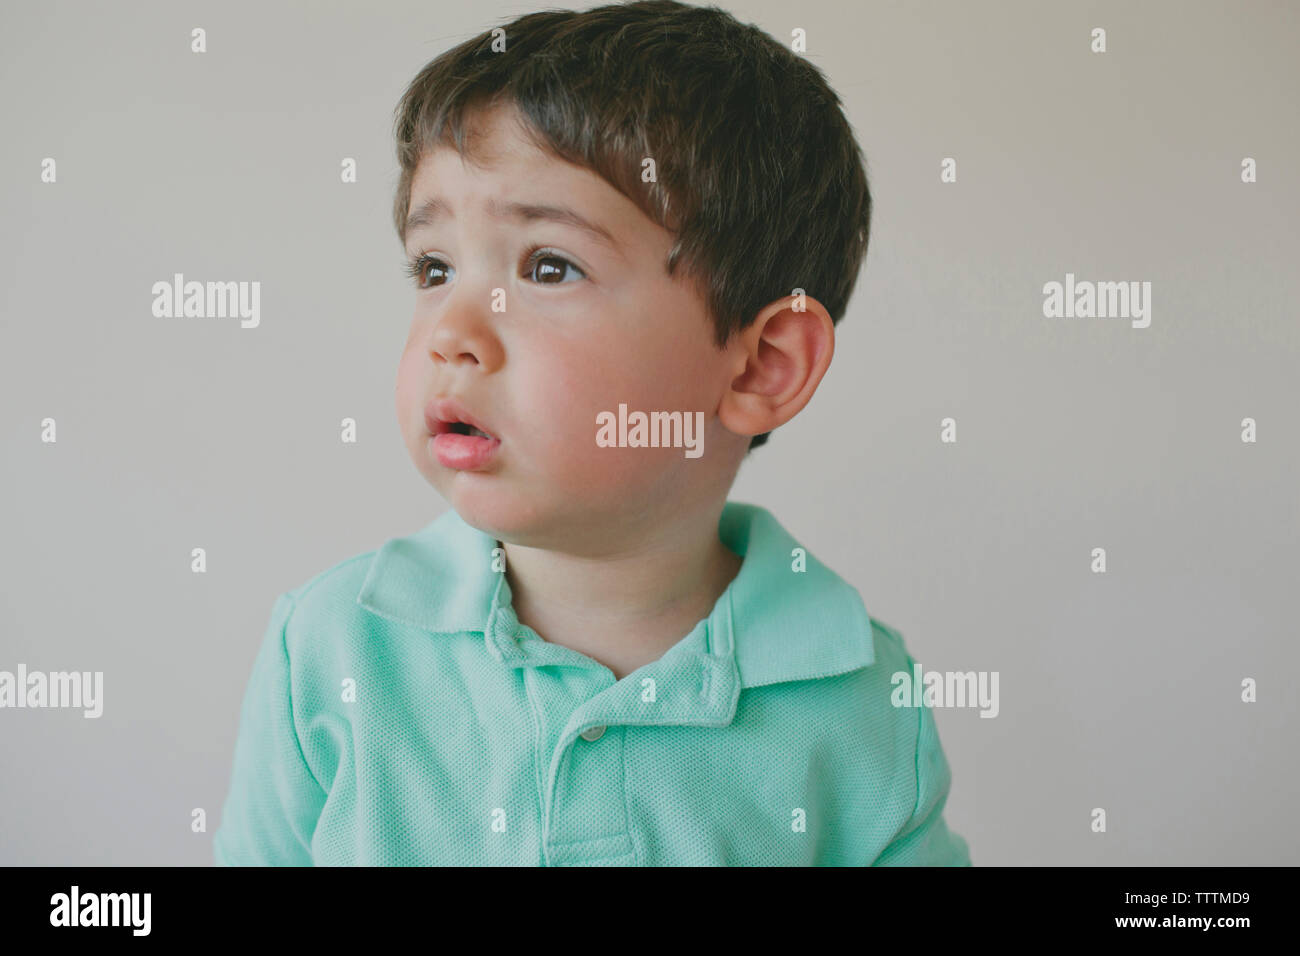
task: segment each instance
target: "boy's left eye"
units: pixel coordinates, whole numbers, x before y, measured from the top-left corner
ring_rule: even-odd
[[[564,274],[566,267],[576,272],[578,276],[585,278],[585,273],[570,261],[554,253],[544,249],[538,249],[533,252],[527,261],[528,270],[525,274],[529,276],[535,276],[539,266],[545,264],[545,268],[541,274],[548,276],[560,276]],[[562,279],[557,281],[544,280],[537,278],[538,284],[565,284]]]

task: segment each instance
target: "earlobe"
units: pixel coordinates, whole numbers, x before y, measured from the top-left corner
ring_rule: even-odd
[[[793,418],[807,405],[830,365],[834,349],[834,324],[825,308],[815,299],[803,295],[784,297],[771,303],[762,310],[750,326],[738,334],[732,346],[743,369],[732,381],[720,404],[719,419],[732,432],[743,435],[756,435],[771,431]]]

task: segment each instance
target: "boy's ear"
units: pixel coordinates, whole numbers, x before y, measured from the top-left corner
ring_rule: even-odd
[[[733,433],[752,436],[769,432],[793,418],[807,405],[830,365],[834,349],[834,325],[825,307],[811,296],[785,296],[764,307],[750,326],[736,335],[727,347],[734,355],[736,374],[721,401],[718,414],[723,425]]]

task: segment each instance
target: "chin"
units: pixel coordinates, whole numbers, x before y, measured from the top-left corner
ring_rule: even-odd
[[[462,487],[450,489],[448,499],[452,506],[467,524],[501,541],[527,548],[564,550],[584,540],[589,531],[587,527],[593,519],[593,512],[583,503],[576,508],[571,504],[566,507],[515,498],[501,493],[499,489],[472,489]]]
[[[536,510],[511,501],[498,489],[466,487],[460,476],[455,476],[442,490],[450,504],[465,523],[492,537],[505,541],[526,544],[532,532],[531,522],[537,519]],[[465,475],[472,480],[479,476]]]

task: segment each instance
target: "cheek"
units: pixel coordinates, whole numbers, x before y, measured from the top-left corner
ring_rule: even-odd
[[[611,488],[646,488],[660,482],[664,470],[680,462],[682,449],[600,447],[596,442],[598,414],[610,411],[617,419],[620,402],[629,411],[704,411],[707,419],[712,411],[701,404],[706,386],[703,370],[687,369],[660,343],[616,343],[592,350],[533,353],[528,374],[519,376],[520,399],[526,403],[531,450],[549,463],[546,471],[562,480],[576,495],[589,494],[594,497]]]
[[[530,351],[527,360],[517,363],[511,386],[521,410],[520,418],[527,423],[525,438],[536,455],[560,462],[573,461],[585,457],[587,443],[594,444],[596,414],[607,403],[618,378],[592,354],[572,350],[557,349],[550,351]]]
[[[424,398],[424,384],[422,378],[420,356],[416,350],[408,348],[403,353],[398,366],[395,388],[395,405],[398,421],[403,434],[409,438],[415,428],[423,426],[423,410],[421,403]]]

